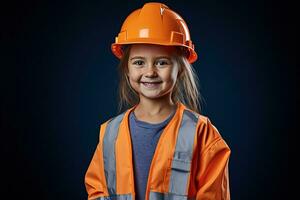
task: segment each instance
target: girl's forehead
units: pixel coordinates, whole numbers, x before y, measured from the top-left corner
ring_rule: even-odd
[[[164,55],[166,56],[170,56],[175,53],[176,48],[173,46],[169,46],[150,44],[133,44],[131,47],[130,52],[130,56],[155,56],[159,55],[160,56]]]

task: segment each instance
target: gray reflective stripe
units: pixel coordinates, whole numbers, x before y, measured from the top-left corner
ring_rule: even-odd
[[[187,196],[186,195],[182,195],[170,194],[169,193],[167,194],[161,193],[150,191],[149,200],[195,200],[195,198],[187,198]]]
[[[190,173],[192,157],[194,142],[194,137],[196,132],[196,128],[198,120],[198,116],[197,114],[187,110],[185,110],[182,119],[178,134],[177,139],[175,150],[172,161],[171,168],[172,168],[171,173],[169,188],[169,193],[173,194],[177,194],[173,199],[184,199],[184,195],[186,195],[186,187],[188,182],[188,178]]]
[[[127,194],[125,195],[115,195],[103,197],[99,197],[93,200],[132,200],[132,196],[131,194]]]
[[[118,134],[119,128],[119,126],[122,120],[125,113],[122,113],[113,119],[109,122],[108,123],[106,128],[104,137],[103,142],[103,152],[104,168],[106,180],[107,187],[109,195],[115,195],[116,193],[116,173],[115,142]],[[111,197],[114,198],[116,197]]]

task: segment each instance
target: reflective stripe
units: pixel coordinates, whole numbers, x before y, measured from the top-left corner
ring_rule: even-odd
[[[174,197],[172,195],[171,199],[185,199],[188,197],[183,197],[187,194],[186,190],[188,182],[188,178],[190,173],[191,167],[192,156],[194,143],[194,137],[196,132],[196,128],[198,120],[198,116],[197,114],[187,110],[185,110],[182,119],[177,138],[175,150],[172,161],[171,168],[172,168],[169,186],[169,195],[176,194]]]
[[[195,200],[195,198],[187,198],[187,196],[185,195],[180,195],[172,194],[166,193],[168,194],[161,193],[150,191],[149,200]]]
[[[104,168],[107,187],[109,195],[115,195],[116,193],[116,170],[115,149],[115,143],[119,130],[119,126],[123,118],[125,113],[122,113],[113,119],[107,124],[107,128],[106,128],[104,137],[103,142],[103,152]],[[111,197],[108,197],[113,199],[118,198],[124,198],[122,197],[115,196]],[[100,197],[103,198],[109,198],[107,197]]]
[[[99,197],[93,200],[132,200],[132,196],[131,194],[127,194],[125,195],[116,195],[103,197]]]

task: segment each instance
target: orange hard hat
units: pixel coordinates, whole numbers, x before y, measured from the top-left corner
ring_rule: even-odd
[[[122,25],[121,30],[117,37],[115,37],[115,43],[112,44],[111,47],[113,54],[120,59],[123,55],[122,46],[128,44],[139,44],[137,43],[154,44],[172,46],[180,46],[185,47],[187,53],[186,56],[190,64],[197,60],[197,55],[194,49],[194,45],[191,40],[189,30],[185,22],[182,17],[175,12],[170,9],[165,5],[161,3],[154,3],[150,2],[152,3],[147,3],[140,9],[135,10],[128,16]]]

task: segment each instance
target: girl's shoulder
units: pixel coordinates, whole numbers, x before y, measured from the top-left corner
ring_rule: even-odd
[[[203,114],[201,114],[197,112],[185,107],[184,110],[188,112],[185,112],[190,116],[192,117],[189,117],[198,123],[198,127],[199,125],[204,126],[210,126],[212,125],[211,121],[209,117]]]
[[[196,122],[197,120],[198,127],[204,128],[208,128],[213,129],[218,132],[218,130],[212,122],[210,118],[207,116],[203,114],[201,114],[186,107],[184,107],[185,111],[188,111],[189,115],[194,117],[192,117]]]
[[[192,122],[197,124],[197,134],[200,136],[208,137],[213,139],[216,138],[221,138],[221,133],[220,135],[219,131],[213,123],[211,119],[207,116],[203,114],[190,109],[186,106],[182,104],[180,104],[182,105],[178,108],[181,109],[186,113],[187,119],[192,121]]]

